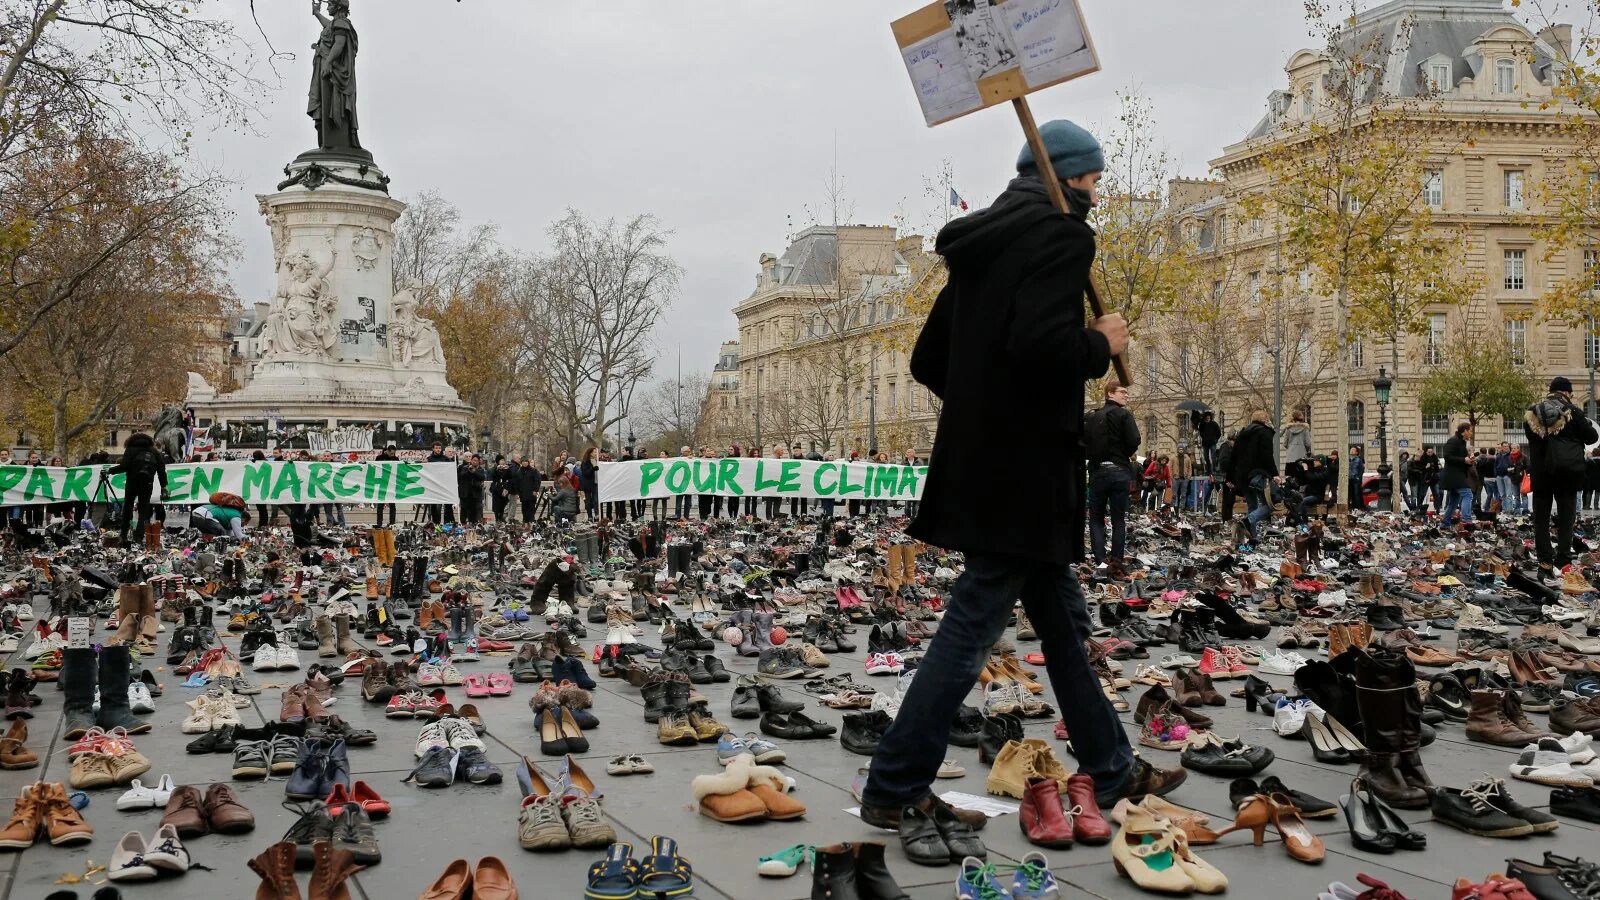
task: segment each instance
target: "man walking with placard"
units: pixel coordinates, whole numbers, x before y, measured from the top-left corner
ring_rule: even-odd
[[[1072,563],[1083,557],[1084,509],[1083,401],[1085,381],[1102,376],[1127,343],[1127,325],[1120,315],[1105,315],[1086,328],[1084,306],[1095,249],[1094,233],[1086,221],[1105,162],[1099,144],[1086,130],[1065,120],[1041,127],[1045,150],[1070,199],[1071,215],[1056,210],[1029,148],[1017,159],[1018,176],[990,208],[956,220],[942,230],[935,245],[950,273],[912,352],[911,372],[944,403],[918,514],[907,533],[927,543],[965,552],[967,568],[950,593],[947,610],[890,728],[878,745],[861,797],[861,819],[871,825],[898,829],[908,856],[921,863],[957,862],[976,845],[983,814],[951,809],[931,792],[953,719],[1020,599],[1042,642],[1046,666],[1082,769],[1066,786],[1073,802],[1109,804],[1123,797],[1165,793],[1183,781],[1184,770],[1157,770],[1136,757],[1084,651],[1090,621]],[[1009,460],[1011,480],[1021,489],[996,492],[984,473],[993,466],[993,447],[1066,447],[1065,454],[1020,454]]]

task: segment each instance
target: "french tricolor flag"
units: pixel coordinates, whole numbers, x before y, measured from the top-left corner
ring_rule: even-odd
[[[968,210],[968,205],[952,187],[949,193],[949,205],[953,207],[957,207],[964,212]]]

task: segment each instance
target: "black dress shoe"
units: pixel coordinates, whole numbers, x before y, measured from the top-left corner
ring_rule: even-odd
[[[1442,786],[1434,789],[1429,802],[1434,820],[1474,835],[1486,837],[1515,837],[1534,833],[1530,823],[1494,807],[1475,794],[1468,795],[1457,789]]]
[[[931,816],[915,806],[908,805],[902,808],[899,819],[898,830],[903,849],[908,859],[917,864],[932,866],[946,865],[952,861],[951,850]]]
[[[963,706],[956,716],[952,724],[947,742],[952,746],[968,748],[975,748],[979,746],[983,736],[984,718],[981,712],[973,707]]]
[[[948,848],[953,862],[968,857],[986,859],[987,849],[972,827],[956,815],[955,810],[945,802],[936,797],[932,797],[931,812],[932,820]]]
[[[1517,859],[1508,859],[1505,872],[1507,878],[1519,880],[1537,900],[1581,900],[1590,895],[1587,884],[1578,873]]]
[[[1559,787],[1551,791],[1549,808],[1551,812],[1557,815],[1600,824],[1600,788],[1581,788]]]
[[[761,716],[761,710],[755,686],[739,685],[734,690],[731,705],[731,713],[733,717],[742,719],[757,718]]]
[[[879,741],[891,721],[885,711],[846,714],[843,718],[840,743],[848,751],[870,757],[876,752]]]
[[[1260,791],[1269,795],[1280,794],[1287,796],[1295,808],[1304,818],[1321,818],[1334,816],[1338,810],[1335,804],[1289,788],[1277,776],[1269,776],[1261,782]]]
[[[1244,803],[1251,799],[1256,795],[1266,792],[1253,778],[1243,777],[1231,781],[1229,789],[1229,798],[1231,806],[1236,810],[1240,809]]]

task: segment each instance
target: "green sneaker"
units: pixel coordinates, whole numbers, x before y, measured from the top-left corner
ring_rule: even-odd
[[[758,874],[767,877],[788,877],[794,875],[800,866],[813,860],[815,849],[814,845],[798,844],[772,854],[760,857],[758,861]]]

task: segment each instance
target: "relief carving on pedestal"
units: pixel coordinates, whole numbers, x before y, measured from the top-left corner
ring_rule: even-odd
[[[333,348],[338,334],[335,318],[337,300],[327,277],[338,258],[333,236],[326,237],[329,256],[325,263],[315,260],[310,252],[302,249],[280,259],[278,270],[278,286],[270,303],[261,342],[263,362],[285,356],[326,360]]]

